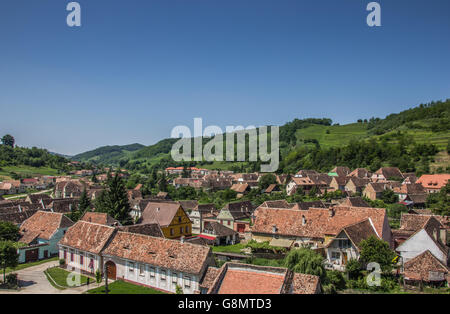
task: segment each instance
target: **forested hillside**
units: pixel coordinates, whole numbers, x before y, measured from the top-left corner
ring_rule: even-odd
[[[345,125],[333,124],[332,119],[295,119],[280,127],[280,151],[281,159],[280,172],[292,172],[302,168],[326,171],[337,165],[345,165],[351,168],[364,167],[375,170],[382,166],[395,166],[404,171],[430,172],[430,166],[434,161],[434,156],[440,151],[440,158],[445,160],[449,147],[450,135],[450,100],[422,104],[414,108],[398,113],[388,115],[385,119],[378,118],[360,119],[354,123]],[[216,169],[232,169],[238,171],[255,171],[259,169],[259,162],[250,163],[246,162],[201,162],[175,163],[170,156],[170,150],[176,139],[165,139],[153,145],[132,151],[116,148],[108,152],[105,157],[104,148],[76,156],[75,160],[92,161],[97,163],[116,164],[129,169],[147,173],[170,166],[188,165]],[[445,164],[437,171],[448,171]]]

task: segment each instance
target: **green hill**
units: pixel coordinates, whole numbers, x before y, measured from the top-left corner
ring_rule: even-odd
[[[429,103],[398,113],[389,115],[384,119],[372,118],[345,125],[332,124],[331,119],[295,119],[280,127],[281,171],[293,171],[300,168],[308,168],[326,171],[330,167],[337,165],[346,165],[352,167],[365,167],[374,168],[382,165],[397,166],[404,171],[429,171],[429,166],[437,152],[443,152],[447,150],[450,142],[450,100]],[[178,139],[165,139],[153,145],[132,150],[125,150],[122,146],[105,147],[76,156],[72,159],[77,160],[116,165],[145,173],[155,168],[161,169],[170,166],[179,166],[184,164],[174,162],[170,156],[170,151],[173,144]],[[184,165],[199,166],[211,169],[237,169],[250,171],[258,169],[258,163],[204,162],[186,162]]]
[[[86,152],[73,156],[71,159],[75,161],[86,162],[91,162],[97,164],[115,165],[115,166],[119,165],[120,161],[124,159],[128,156],[133,152],[134,152],[146,147],[144,145],[135,143],[137,144],[133,144],[121,146],[117,145],[111,146],[105,146]]]

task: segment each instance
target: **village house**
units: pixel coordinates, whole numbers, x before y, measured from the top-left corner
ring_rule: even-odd
[[[244,264],[227,262],[219,269],[210,267],[206,273],[200,285],[202,294],[228,294],[232,295],[241,294],[317,294],[321,292],[320,283],[320,279],[318,276],[295,273],[285,268]]]
[[[209,244],[220,246],[223,245],[231,245],[235,244],[239,242],[239,233],[217,222],[213,221],[205,221],[204,226],[202,232],[199,236],[208,240],[212,243]]]
[[[43,200],[50,200],[52,199],[49,195],[45,194],[29,194],[25,199],[25,201],[30,203],[31,204],[41,204],[43,209],[45,206],[43,202]]]
[[[66,231],[73,223],[71,220],[62,214],[42,211],[38,211],[23,222],[20,228],[20,232],[21,236],[19,242],[27,245],[18,249],[19,257],[19,263],[33,262],[38,260],[45,259],[58,254],[58,248],[57,244],[64,235]]]
[[[371,182],[364,188],[363,192],[363,196],[368,198],[372,200],[380,199],[383,193],[388,187],[389,186],[385,183],[381,183],[379,182],[375,183]]]
[[[430,217],[433,217],[441,223],[443,227],[447,230],[447,241],[450,240],[449,231],[450,233],[450,217],[446,216],[432,215],[431,210],[410,209],[408,213],[402,213],[400,221],[400,228],[393,231],[393,236],[395,248],[420,230],[424,228]],[[449,245],[448,241],[446,245]]]
[[[308,192],[314,187],[320,188],[321,186],[319,185],[308,177],[293,177],[286,186],[286,194],[289,196],[293,195],[298,191],[296,190],[301,189],[305,192]]]
[[[184,294],[200,293],[199,283],[209,265],[214,265],[210,247],[178,241],[119,231],[112,238],[110,242],[102,253],[109,278],[114,280],[119,279],[136,284],[145,286],[167,292],[175,293],[177,286],[181,287]]]
[[[424,225],[405,240],[401,244],[397,246],[396,250],[402,258],[402,262],[405,263],[427,250],[429,250],[439,261],[445,265],[448,265],[449,259],[449,247],[447,246],[448,240],[447,228],[440,223],[434,216],[428,216]],[[404,223],[401,229],[404,230],[407,228]]]
[[[444,264],[437,258],[433,254],[430,250],[427,250],[412,259],[407,262],[403,264],[403,274],[405,282],[411,284],[420,284],[425,283],[433,285],[438,285],[445,281],[450,282],[449,270],[448,266]]]
[[[13,181],[5,181],[2,183],[0,183],[0,195],[11,195],[16,194],[25,193],[26,189],[24,185],[23,186],[19,180],[15,180]]]
[[[192,223],[183,207],[177,202],[164,201],[166,202],[149,202],[143,211],[140,220],[139,218],[138,224],[145,224],[158,223],[165,237],[172,239],[179,238],[183,236],[190,236],[192,233]]]
[[[64,198],[62,199],[52,199],[48,200],[46,199],[42,199],[42,203],[45,205],[45,209],[47,209],[53,212],[62,213],[70,213],[78,209],[79,199],[71,198]]]
[[[67,230],[64,236],[59,242],[59,258],[64,260],[67,269],[71,271],[78,271],[93,274],[98,270],[103,271],[103,258],[101,254],[102,251],[106,246],[117,229],[109,226],[83,221],[79,221]]]
[[[248,193],[251,189],[249,185],[246,183],[236,183],[238,184],[233,184],[230,189],[236,192],[237,193],[237,197],[239,198],[243,196]]]
[[[398,197],[400,202],[404,201],[407,197],[409,195],[424,195],[426,198],[426,194],[427,194],[425,190],[421,184],[411,183],[409,184],[403,184],[397,187],[392,188],[394,192]]]
[[[365,219],[370,218],[379,237],[386,241],[391,245],[391,231],[385,209],[356,207],[345,207],[337,206],[326,209],[322,208],[310,208],[307,210],[301,210],[266,208],[259,207],[254,214],[254,223],[251,229],[251,233],[252,239],[258,242],[268,242],[284,240],[284,247],[302,247],[323,248],[332,239],[338,235],[344,227],[360,222]]]
[[[356,223],[342,228],[335,238],[331,239],[325,248],[327,260],[327,267],[341,271],[345,271],[345,268],[348,261],[352,259],[359,260],[361,247],[360,246],[361,241],[365,240],[371,236],[374,236],[380,238],[372,222],[370,217],[368,218]]]
[[[372,175],[367,169],[363,168],[356,168],[356,169],[349,173],[348,176],[351,177],[363,178],[370,179]]]
[[[217,216],[217,221],[221,224],[240,233],[243,233],[249,230],[251,216],[254,210],[254,207],[250,201],[244,201],[242,202],[234,202],[226,204],[224,208],[220,212]]]
[[[433,175],[422,175],[416,182],[417,184],[421,184],[427,193],[436,193],[438,192],[449,182],[450,178],[450,174],[435,174]]]
[[[210,203],[212,204],[198,204],[189,214],[189,218],[191,219],[192,223],[192,232],[196,234],[199,234],[203,232],[204,222],[205,219],[215,219],[219,213],[216,208],[214,204]]]
[[[345,188],[347,184],[350,179],[350,177],[347,177],[333,176],[330,183],[329,187],[336,191],[341,190],[339,191],[345,192],[346,190]]]
[[[379,169],[374,173],[373,174],[371,178],[373,182],[383,182],[400,179],[404,179],[404,177],[401,171],[396,167],[383,167]]]
[[[340,166],[333,168],[328,174],[329,176],[334,177],[344,177],[348,176],[351,172],[351,171],[348,167],[344,166]]]
[[[83,191],[85,187],[83,185],[80,181],[71,180],[69,181],[63,181],[59,182],[55,185],[54,194],[55,198],[69,198],[80,197],[82,192]]]
[[[348,194],[353,195],[358,194],[362,194],[366,186],[370,183],[370,179],[366,178],[352,177],[348,177],[348,180],[344,188],[344,189]]]
[[[25,178],[21,180],[21,182],[25,189],[36,189],[39,183],[39,180],[35,178]]]
[[[360,197],[346,197],[340,204],[340,206],[353,207],[370,207],[370,205]]]

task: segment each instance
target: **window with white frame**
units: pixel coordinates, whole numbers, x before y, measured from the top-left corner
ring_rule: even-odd
[[[154,267],[150,267],[149,269],[150,277],[153,278],[155,277],[155,268]]]
[[[129,262],[128,264],[129,270],[129,272],[134,272],[134,263],[133,262]]]
[[[184,287],[186,288],[190,288],[191,284],[191,278],[189,276],[185,276],[184,279]]]
[[[166,271],[165,270],[161,270],[161,277],[160,275],[161,280],[165,281],[166,279]]]
[[[145,266],[144,264],[140,264],[139,267],[139,272],[140,276],[144,276],[145,274]]]

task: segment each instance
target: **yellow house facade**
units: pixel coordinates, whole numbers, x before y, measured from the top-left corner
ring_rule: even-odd
[[[163,233],[165,237],[170,239],[179,238],[182,236],[191,236],[192,232],[192,223],[188,216],[181,206],[180,206],[177,211],[169,225],[165,226],[160,226]]]

